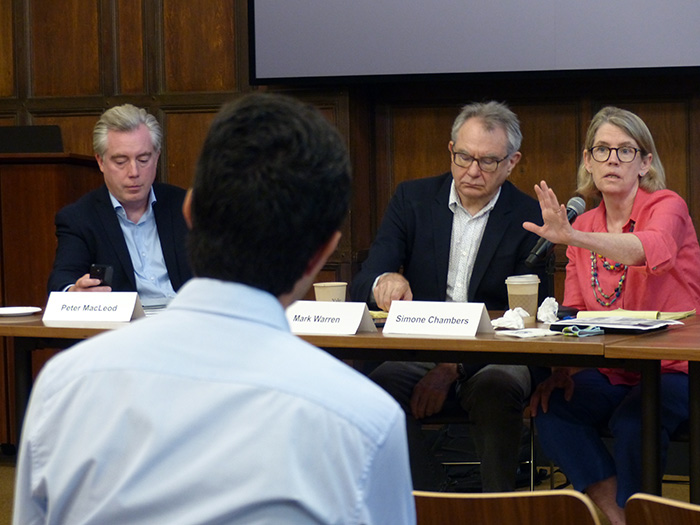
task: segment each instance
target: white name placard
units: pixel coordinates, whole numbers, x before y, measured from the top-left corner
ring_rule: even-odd
[[[88,322],[103,323],[120,323],[127,322],[145,315],[137,292],[51,292],[43,316],[44,323]]]
[[[286,315],[292,333],[303,334],[351,335],[359,332],[376,332],[377,330],[365,303],[355,302],[296,301],[286,309]]]
[[[484,303],[437,302],[427,301],[393,301],[391,305],[386,323],[383,330],[384,334],[434,335],[443,336],[473,336],[479,333],[486,333],[494,331]]]

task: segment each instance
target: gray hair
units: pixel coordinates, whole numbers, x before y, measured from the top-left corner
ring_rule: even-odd
[[[101,157],[105,154],[107,147],[107,136],[109,131],[114,131],[127,132],[136,130],[142,124],[146,125],[149,130],[154,151],[159,152],[161,148],[162,134],[162,129],[156,118],[144,109],[135,106],[131,104],[124,104],[124,105],[112,107],[104,112],[96,124],[93,131],[93,148],[95,153]]]
[[[519,150],[522,140],[522,136],[517,115],[508,108],[505,104],[494,101],[484,103],[474,103],[465,105],[453,123],[451,134],[451,141],[456,142],[459,131],[466,121],[472,118],[480,118],[486,130],[493,131],[496,127],[500,127],[506,132],[508,144],[507,145],[507,154],[510,155]]]

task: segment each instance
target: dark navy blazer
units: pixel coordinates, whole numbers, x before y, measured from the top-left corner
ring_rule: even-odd
[[[449,172],[440,176],[408,181],[400,184],[390,202],[368,257],[352,281],[350,295],[352,300],[363,302],[369,299],[372,285],[376,277],[385,272],[396,272],[403,268],[403,273],[411,285],[414,300],[445,301],[453,216],[448,206],[452,176]],[[508,304],[505,280],[510,275],[537,273],[541,281],[539,295],[540,302],[547,296],[551,287],[544,263],[533,269],[525,265],[525,260],[538,239],[536,235],[523,229],[522,223],[526,221],[542,224],[540,205],[537,201],[519,190],[507,180],[502,186],[500,195],[489,217],[475,262],[468,290],[468,302],[483,302],[489,310],[508,310]]]
[[[126,243],[106,186],[104,185],[60,210],[55,216],[56,234],[58,242],[53,268],[48,283],[48,291],[60,291],[88,272],[91,263],[112,265],[114,269],[112,289],[116,291],[137,291],[133,267]],[[153,187],[156,198],[153,209],[165,262],[173,289],[177,291],[192,275],[187,259],[185,242],[188,229],[182,214],[182,206],[186,192],[181,188],[167,184],[155,183]]]

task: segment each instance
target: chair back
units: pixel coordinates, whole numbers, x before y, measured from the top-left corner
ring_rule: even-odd
[[[662,524],[681,525],[700,525],[700,505],[692,504],[648,494],[638,493],[629,498],[625,507],[625,517],[628,525],[658,525]]]
[[[512,524],[523,525],[601,525],[594,506],[588,497],[579,492],[571,490],[544,490],[531,492],[485,493],[445,493],[414,491],[418,525],[431,525],[435,524],[448,525],[455,524],[504,525]]]

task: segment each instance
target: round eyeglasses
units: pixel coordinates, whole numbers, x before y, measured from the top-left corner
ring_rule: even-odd
[[[497,169],[500,163],[507,159],[511,155],[509,154],[500,159],[489,157],[477,158],[462,152],[453,152],[452,155],[454,163],[458,166],[464,168],[470,168],[473,162],[476,162],[480,170],[487,173],[495,172]]]
[[[612,151],[615,151],[618,160],[623,163],[628,163],[633,161],[640,149],[629,146],[624,146],[616,148],[613,148],[605,146],[595,146],[588,150],[591,154],[594,160],[598,162],[606,162],[610,158]]]

